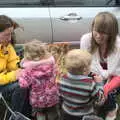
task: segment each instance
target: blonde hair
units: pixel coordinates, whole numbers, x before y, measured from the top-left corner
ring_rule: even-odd
[[[42,41],[36,40],[32,40],[34,41],[25,44],[24,47],[24,58],[28,60],[35,60],[35,61],[43,59],[47,59],[50,55],[49,51],[48,53],[47,45],[46,44],[41,42]]]
[[[92,25],[92,32],[94,28],[96,32],[98,32],[107,34],[109,38],[107,39],[109,39],[108,42],[107,50],[108,54],[109,54],[114,51],[115,47],[116,37],[118,33],[119,29],[118,28],[118,22],[115,16],[112,14],[108,12],[101,12],[97,14],[94,19]],[[94,53],[98,47],[98,45],[95,40],[92,34],[91,49],[91,53]]]
[[[65,57],[65,66],[68,72],[75,74],[81,74],[79,73],[83,74],[84,70],[87,70],[90,66],[92,58],[91,54],[85,50],[76,49],[72,49],[74,50],[69,51]]]

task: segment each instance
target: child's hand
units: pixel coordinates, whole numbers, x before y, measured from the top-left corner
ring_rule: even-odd
[[[16,70],[16,77],[18,78],[21,71],[21,69],[17,69],[19,70]]]
[[[94,103],[98,106],[100,106],[104,104],[106,99],[107,98],[103,95],[105,94],[101,94],[99,97],[99,99]]]
[[[102,82],[103,80],[101,76],[100,75],[97,75],[93,76],[93,77],[96,83],[97,82]]]

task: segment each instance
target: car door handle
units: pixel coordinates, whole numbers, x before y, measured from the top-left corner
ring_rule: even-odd
[[[69,13],[69,14],[61,17],[58,19],[66,21],[71,20],[81,20],[83,18],[75,13]]]

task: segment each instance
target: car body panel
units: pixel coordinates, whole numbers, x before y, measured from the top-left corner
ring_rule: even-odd
[[[52,40],[52,36],[51,36],[52,34],[50,18],[48,7],[42,8],[33,8],[35,7],[29,8],[20,8],[14,7],[16,8],[0,8],[0,14],[2,14],[6,15],[10,17],[20,24],[21,28],[25,29],[24,30],[20,29],[17,29],[16,32],[16,36],[17,44],[22,44],[26,42],[31,40],[32,39],[37,39],[47,42],[51,42]]]
[[[8,16],[12,18],[20,24],[21,28],[25,28],[23,29],[25,30],[19,29],[16,30],[16,34],[17,44],[22,44],[32,40],[33,39],[38,39],[42,41],[50,43],[55,42],[72,42],[79,41],[81,36],[85,33],[89,32],[91,28],[91,25],[92,21],[96,14],[102,11],[107,11],[112,13],[116,16],[118,20],[119,26],[120,28],[120,8],[118,7],[54,7],[50,6],[48,7],[28,7],[20,8],[22,7],[8,8],[0,8],[0,14],[3,14]]]
[[[79,41],[81,36],[85,33],[89,32],[91,28],[91,24],[93,19],[98,12],[107,11],[113,13],[117,18],[120,25],[120,8],[114,7],[61,7],[55,8],[50,8],[51,14],[52,23],[53,27],[53,41],[57,42],[70,41]],[[80,19],[77,20],[73,18],[75,17],[73,16],[72,15],[72,19],[68,20],[66,16],[71,14],[76,14]],[[67,19],[62,19],[64,17]],[[70,18],[69,16],[68,18]]]

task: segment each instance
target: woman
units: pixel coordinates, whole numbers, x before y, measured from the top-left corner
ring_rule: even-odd
[[[16,71],[18,68],[17,64],[19,61],[19,57],[17,56],[15,51],[11,43],[13,42],[13,39],[11,39],[14,29],[16,29],[18,26],[18,24],[10,19],[7,18],[7,16],[1,15],[0,18],[0,64],[1,62],[0,69],[0,85],[4,85],[15,81],[16,79]]]
[[[82,36],[80,43],[80,48],[82,49],[86,49],[90,52],[92,53],[93,57],[91,68],[91,71],[102,76],[104,84],[106,81],[110,83],[114,77],[115,75],[115,77],[120,75],[120,62],[119,64],[120,58],[120,48],[119,50],[120,44],[120,38],[118,35],[118,23],[116,17],[112,14],[108,12],[102,12],[97,14],[92,23],[92,26],[91,33],[88,33]],[[110,95],[108,95],[108,99],[105,104],[106,105],[105,108],[107,113],[106,120],[114,120],[116,116],[118,106],[115,102],[114,97]],[[112,89],[119,87],[116,85],[111,88]],[[114,80],[116,82],[120,83],[120,80]],[[109,110],[106,109],[109,108]],[[110,91],[112,90],[107,90]],[[108,87],[107,89],[109,89]]]
[[[18,68],[19,70],[18,65],[19,61],[20,61],[18,56],[17,56],[13,46],[14,40],[14,36],[13,38],[14,32],[14,30],[20,26],[17,23],[7,16],[3,15],[0,15],[0,91],[6,99],[10,96],[11,100],[12,109],[16,111],[23,112],[23,107],[26,95],[26,90],[20,88],[17,83],[16,75]]]

